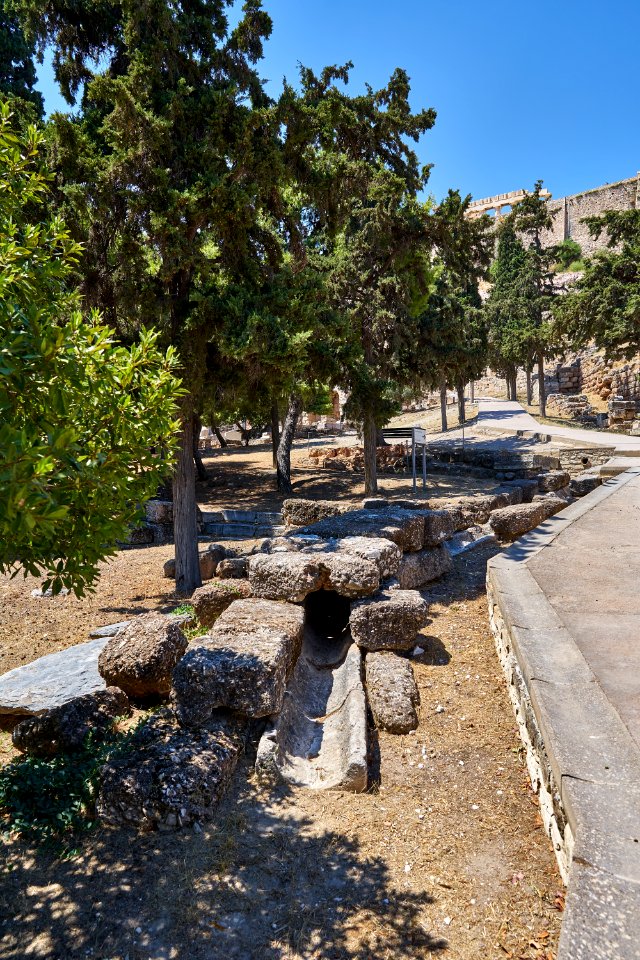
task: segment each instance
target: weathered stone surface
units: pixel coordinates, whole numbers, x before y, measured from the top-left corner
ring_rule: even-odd
[[[571,478],[570,483],[570,490],[572,494],[577,497],[581,497],[586,495],[596,489],[602,482],[600,476],[596,474],[584,473]]]
[[[243,557],[227,558],[220,562],[217,567],[217,576],[221,579],[242,579],[248,577],[248,559]]]
[[[536,500],[530,504],[523,504],[505,507],[494,511],[490,516],[489,523],[499,540],[506,541],[512,541],[536,527],[550,515],[544,502]]]
[[[393,508],[380,510],[360,510],[350,511],[337,517],[326,519],[302,528],[301,533],[316,535],[322,538],[330,538],[341,539],[349,537],[381,537],[390,540],[398,545],[402,551],[414,551],[422,548],[424,537],[424,519],[420,512]]]
[[[18,724],[12,732],[12,741],[15,748],[35,756],[44,757],[53,755],[59,752],[71,752],[80,748],[89,732],[93,732],[95,738],[100,738],[112,728],[115,718],[130,714],[129,699],[123,691],[115,687],[108,688],[84,695],[37,716],[29,717]]]
[[[37,715],[63,704],[77,697],[104,689],[106,685],[98,670],[98,657],[107,642],[107,638],[97,638],[84,643],[75,645],[62,651],[44,656],[33,662],[5,673],[0,679],[0,714],[19,715]]]
[[[310,593],[322,587],[325,575],[318,558],[297,552],[267,554],[262,554],[251,557],[249,561],[249,582],[254,596],[272,600],[285,600],[291,602],[301,602]]]
[[[130,621],[121,621],[115,623],[92,629],[89,633],[89,638],[108,638],[116,635],[123,627],[127,626]]]
[[[260,742],[255,768],[259,774],[269,776],[278,775],[288,782],[313,789],[358,792],[365,790],[367,785],[367,732],[365,696],[361,676],[361,651],[352,643],[345,655],[333,669],[319,668],[307,657],[305,637],[305,646],[295,668],[281,712],[273,727],[267,730]]]
[[[187,649],[187,640],[179,624],[173,618],[151,613],[138,616],[114,637],[108,640],[99,657],[98,666],[99,672],[108,685],[118,686],[134,699],[167,695],[171,688],[171,677],[174,667]]]
[[[390,502],[387,498],[381,497],[370,497],[362,500],[362,504],[361,505],[363,510],[381,509],[385,509],[390,506]]]
[[[283,502],[283,517],[286,525],[298,527],[341,514],[349,509],[349,505],[333,501],[302,499],[288,499]]]
[[[567,499],[557,494],[549,494],[539,499],[534,498],[534,503],[542,503],[545,510],[545,519],[551,517],[567,507]]]
[[[473,526],[468,529],[455,534],[453,537],[446,542],[445,546],[451,557],[455,557],[459,555],[489,542],[496,543],[496,536],[490,528],[478,526]]]
[[[197,726],[206,721],[214,709],[224,707],[252,717],[266,716],[280,711],[288,676],[299,654],[304,621],[304,611],[298,606],[262,599],[237,600],[220,615],[210,633],[196,640],[174,671],[173,684],[177,712],[180,722],[187,726]]]
[[[519,504],[523,502],[523,492],[520,486],[506,484],[499,487],[490,494],[492,501],[491,510],[499,509],[508,506]]]
[[[443,509],[436,510],[426,510],[422,513],[425,523],[423,544],[425,548],[435,547],[453,535],[456,530],[456,525],[455,518],[449,510]]]
[[[369,650],[390,649],[409,649],[415,645],[416,632],[425,625],[427,618],[427,604],[417,592],[412,590],[396,589],[382,591],[373,597],[360,600],[353,604],[349,621],[352,635],[356,643],[361,647]]]
[[[163,524],[173,524],[173,502],[164,500],[151,500],[146,503],[145,510],[146,517],[149,522]]]
[[[530,503],[539,490],[537,479],[520,479],[516,480],[508,481],[502,484],[503,487],[519,487],[522,492],[522,498],[518,502]]]
[[[236,600],[251,597],[251,587],[247,580],[227,580],[211,582],[195,590],[191,598],[191,603],[198,621],[205,629],[212,626],[220,614]]]
[[[325,573],[323,588],[333,590],[342,596],[354,598],[370,595],[378,589],[380,582],[380,574],[377,564],[371,560],[346,552],[338,552],[324,555],[320,565]]]
[[[449,572],[452,568],[451,557],[443,543],[440,546],[403,556],[397,573],[397,577],[401,589],[415,589]]]
[[[537,477],[539,489],[541,493],[557,491],[570,484],[570,474],[563,470],[553,470],[542,474]]]
[[[411,664],[409,661],[390,651],[372,651],[367,653],[365,664],[365,671],[367,695],[376,726],[392,733],[407,733],[418,727],[418,714],[419,696]]]
[[[128,539],[122,543],[126,546],[137,546],[153,544],[154,536],[152,527],[143,523],[143,524],[130,528],[127,538]]]
[[[135,733],[126,755],[109,761],[103,769],[96,808],[99,818],[108,824],[130,826],[142,831],[176,829],[211,819],[218,802],[230,782],[237,762],[240,746],[238,728],[231,723],[214,718],[197,730],[187,730],[179,726],[169,710],[165,709],[154,716]]]
[[[374,563],[377,567],[381,579],[395,575],[398,569],[402,555],[400,548],[390,540],[384,538],[364,537],[348,537],[337,541],[339,551],[357,556]]]

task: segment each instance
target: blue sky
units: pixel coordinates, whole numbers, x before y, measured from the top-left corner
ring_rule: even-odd
[[[592,0],[528,0],[396,0],[382,3],[378,0],[263,0],[275,26],[260,70],[276,92],[283,76],[295,81],[298,61],[319,70],[325,64],[354,62],[350,88],[356,91],[365,83],[382,85],[396,66],[404,67],[411,77],[413,108],[432,106],[439,113],[435,126],[422,140],[417,150],[423,162],[434,164],[429,187],[439,200],[451,186],[477,198],[530,186],[540,177],[555,198],[634,175],[640,168],[640,125],[638,117],[640,86],[640,0],[611,0],[606,4]],[[52,79],[50,65],[41,68],[41,86],[48,111],[64,107]]]

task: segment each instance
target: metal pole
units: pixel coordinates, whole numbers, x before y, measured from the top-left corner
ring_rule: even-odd
[[[426,490],[426,443],[423,443],[422,448],[422,463],[423,485],[423,490]]]
[[[413,491],[415,494],[417,486],[416,463],[415,433],[412,428],[412,473]]]

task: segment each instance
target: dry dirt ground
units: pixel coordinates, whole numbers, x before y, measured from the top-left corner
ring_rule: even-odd
[[[44,848],[32,849],[6,836],[0,871],[0,960],[88,958],[115,960],[409,960],[439,955],[457,960],[507,957],[546,960],[555,956],[563,902],[562,886],[526,775],[515,725],[488,624],[484,580],[487,558],[495,548],[486,547],[457,558],[454,572],[425,592],[432,616],[421,641],[424,653],[413,660],[421,696],[421,726],[409,736],[370,733],[372,784],[366,794],[319,793],[257,783],[251,774],[257,729],[214,822],[202,831],[141,836],[96,829],[77,842],[76,855],[62,861]],[[32,583],[3,581],[0,613],[3,659],[0,670],[86,638],[88,628],[141,610],[174,606],[169,582],[159,577],[160,561],[172,551],[165,547],[122,552],[108,567],[93,598],[32,599]],[[253,454],[252,449],[225,458],[233,475]],[[0,732],[0,752],[11,756],[9,734]]]

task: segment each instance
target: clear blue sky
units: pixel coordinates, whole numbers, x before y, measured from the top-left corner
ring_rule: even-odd
[[[405,68],[411,77],[413,107],[432,106],[439,114],[434,128],[422,139],[418,151],[423,162],[434,164],[429,187],[439,200],[451,186],[477,198],[532,185],[540,177],[555,198],[634,175],[640,168],[640,46],[640,0],[554,0],[391,0],[263,0],[275,26],[260,70],[275,93],[283,76],[295,81],[298,61],[319,70],[325,64],[354,62],[351,87],[356,92],[365,82],[382,86],[396,65]],[[49,111],[63,107],[46,63],[41,70],[41,85]]]

